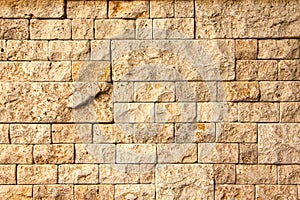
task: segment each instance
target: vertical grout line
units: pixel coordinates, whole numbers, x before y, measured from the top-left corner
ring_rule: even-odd
[[[67,1],[69,0],[64,0],[64,13],[63,18],[66,19],[67,19]]]
[[[197,29],[196,22],[196,2],[197,1],[193,0],[194,11],[193,9],[194,13],[193,12],[194,25],[194,39],[197,39],[196,32],[197,34],[196,27]]]

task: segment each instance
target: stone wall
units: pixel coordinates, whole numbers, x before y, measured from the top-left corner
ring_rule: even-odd
[[[74,0],[2,0],[0,6],[0,168],[0,199],[126,199],[130,200],[163,199],[260,199],[284,199],[295,200],[300,199],[300,0],[239,0],[160,0],[107,1],[103,0],[88,1]]]

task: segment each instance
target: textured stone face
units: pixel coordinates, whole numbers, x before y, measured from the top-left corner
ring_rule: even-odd
[[[197,103],[197,121],[200,122],[209,122],[228,121],[237,121],[238,117],[238,105],[237,103],[227,102],[204,102],[202,103]]]
[[[92,129],[91,125],[87,124],[53,124],[52,127],[52,142],[55,143],[91,143],[92,141]]]
[[[160,163],[193,163],[197,161],[197,145],[192,143],[193,144],[158,144],[157,147],[157,162]]]
[[[199,143],[198,146],[198,162],[201,163],[238,163],[238,146],[237,144],[215,143]]]
[[[283,103],[280,103],[281,108],[280,112],[280,117],[282,122],[300,122],[300,103],[298,102],[291,102],[287,103],[281,102]]]
[[[222,124],[218,123],[216,126],[217,141],[220,142],[256,142],[257,134],[257,127],[255,123],[226,123]]]
[[[16,166],[14,165],[0,165],[0,184],[16,184]]]
[[[67,17],[70,18],[89,18],[93,19],[98,18],[106,18],[107,16],[107,2],[105,1],[85,1],[87,2],[79,1],[68,1],[67,4]]]
[[[258,185],[257,187],[256,185],[256,196],[258,200],[269,199],[273,199],[280,198],[285,199],[296,200],[297,198],[297,189],[295,185],[265,185],[267,186],[262,185]]]
[[[281,80],[300,80],[300,61],[298,60],[281,60],[283,61],[279,61],[278,68],[279,66],[278,73],[278,79]]]
[[[120,144],[116,146],[116,162],[119,163],[155,163],[156,161],[156,145],[150,144]]]
[[[190,1],[182,0],[175,0],[175,4],[174,7],[175,5],[174,11],[175,9],[175,17],[194,17],[194,2]]]
[[[98,39],[134,39],[135,37],[135,32],[134,30],[135,26],[135,22],[134,20],[116,19],[108,19],[104,20],[95,20],[95,38]]]
[[[258,58],[257,57],[257,40],[236,40],[236,58],[240,60],[245,60],[249,59],[249,60]]]
[[[30,124],[26,125],[16,124],[12,124],[10,127],[10,135],[11,143],[20,144],[33,144],[46,143],[50,143],[51,141],[50,125],[46,124]]]
[[[78,163],[114,163],[115,161],[115,145],[111,144],[76,144],[75,147],[76,154],[76,158],[75,162]]]
[[[87,60],[88,53],[89,49],[88,45],[89,45],[87,41],[50,41],[49,44],[49,56],[50,60]]]
[[[224,99],[224,98],[228,101],[257,101],[259,97],[259,86],[257,82],[223,82],[225,83],[220,83],[218,86],[218,88],[224,88],[225,92],[225,93],[219,90],[218,93],[219,99]]]
[[[211,123],[177,123],[175,129],[175,137],[176,143],[181,143],[200,142],[214,142],[215,140],[215,124]]]
[[[110,67],[110,63],[105,61],[93,61],[89,62],[81,61],[76,61],[72,62],[72,79],[78,82],[101,82],[110,81],[110,72],[111,74]]]
[[[136,122],[154,122],[154,104],[150,103],[115,103],[114,106],[114,118],[116,122],[125,122],[129,123]]]
[[[71,144],[67,145],[57,144],[49,145],[35,145],[34,148],[34,162],[40,164],[51,164],[56,163],[60,164],[65,163],[73,163],[74,161],[74,146]]]
[[[239,103],[239,121],[244,122],[278,122],[279,120],[279,104],[277,103],[263,103],[259,102],[257,103]]]
[[[240,184],[276,184],[277,180],[277,166],[271,165],[237,165],[237,183]]]
[[[240,144],[239,148],[240,148],[239,162],[242,163],[251,163],[253,164],[258,162],[258,146],[255,142],[255,144]]]
[[[0,144],[9,143],[9,125],[7,124],[1,124],[0,127]]]
[[[216,188],[216,193],[215,195],[216,199],[247,199],[251,200],[254,199],[254,195],[255,191],[254,186],[248,185],[217,185]]]
[[[172,0],[159,0],[157,1],[150,1],[150,18],[159,18],[174,17],[174,1]]]
[[[65,165],[60,165],[58,169],[58,183],[98,183],[98,166],[94,164],[72,164],[63,164]]]
[[[136,38],[139,39],[152,39],[152,30],[153,24],[151,19],[137,19],[136,22]]]
[[[32,186],[28,185],[2,185],[1,184],[0,189],[1,198],[5,200],[9,200],[14,199],[14,200],[21,199],[28,200],[32,199]]]
[[[157,82],[153,83],[141,82],[136,82],[134,85],[134,101],[137,102],[164,102],[171,102],[175,100],[175,88],[174,83],[170,83],[162,82],[163,83]]]
[[[233,164],[214,164],[214,175],[216,183],[222,184],[229,183],[235,183],[235,165]]]
[[[134,18],[132,19],[141,18],[148,18],[149,16],[149,3],[148,1],[140,0],[138,1],[109,1],[109,12],[108,14],[109,18]]]
[[[19,165],[17,169],[18,171],[18,175],[17,179],[19,184],[55,184],[57,181],[57,166],[55,165]]]
[[[76,185],[75,188],[75,199],[102,199],[113,200],[114,194],[114,186],[112,185]]]
[[[29,21],[25,19],[23,20],[4,19],[1,19],[0,22],[0,39],[28,39],[29,35],[28,27]]]
[[[94,25],[94,21],[91,19],[73,19],[72,22],[72,39],[93,39],[94,37],[94,31],[93,29]]]
[[[32,155],[32,145],[11,145],[1,144],[0,147],[0,163],[7,164],[31,164],[33,160]]]
[[[261,97],[260,97],[262,101],[300,101],[300,81],[286,81],[284,82],[261,82],[260,85],[261,93]]]
[[[196,122],[196,103],[158,103],[155,108],[156,112],[155,114],[155,118],[157,122]]]
[[[71,20],[31,20],[30,23],[30,35],[31,39],[71,39]]]
[[[216,83],[212,82],[176,82],[176,101],[183,102],[193,101],[191,102],[199,101],[215,101],[217,92],[216,89]]]
[[[91,43],[91,60],[110,60],[110,41],[108,40],[92,40]]]
[[[151,184],[143,185],[144,184],[140,184],[136,185],[116,185],[115,188],[115,198],[118,199],[139,199],[154,200],[155,198],[155,186]]]
[[[299,184],[300,182],[300,166],[298,165],[283,165],[278,167],[278,180],[279,184]]]
[[[73,186],[69,185],[35,185],[33,188],[33,194],[34,199],[55,199],[71,199],[73,196]]]
[[[100,166],[99,164],[100,183],[117,183],[122,184],[135,183],[139,183],[140,177],[140,166],[142,165],[132,164],[101,164]]]

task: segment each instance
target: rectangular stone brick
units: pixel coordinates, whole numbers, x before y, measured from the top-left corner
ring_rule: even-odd
[[[268,200],[277,199],[279,198],[293,200],[297,200],[297,187],[294,185],[257,185],[256,188],[256,199],[259,200]]]
[[[280,103],[280,118],[281,122],[300,122],[300,102],[289,102],[287,103],[284,102]]]
[[[176,143],[180,143],[203,142],[214,142],[215,140],[215,132],[216,132],[214,123],[176,123],[175,130],[175,135]]]
[[[253,185],[216,185],[215,198],[218,199],[241,199],[254,200],[255,198],[255,189]]]
[[[62,62],[56,62],[42,61],[44,62],[36,61],[32,61],[30,62],[0,62],[1,71],[0,72],[0,80],[7,82],[12,81],[16,82],[43,81],[71,81],[71,62],[64,61]]]
[[[16,165],[0,165],[0,184],[16,184]]]
[[[153,32],[152,34],[153,23],[152,19],[137,19],[136,22],[136,38],[139,39],[152,39],[152,38]]]
[[[279,104],[277,103],[263,103],[259,102],[251,103],[245,102],[243,103],[239,103],[239,121],[242,122],[278,122],[279,120]]]
[[[157,144],[157,162],[160,163],[193,163],[197,161],[197,144],[192,143],[176,144],[172,143],[170,144]]]
[[[175,0],[174,8],[175,12],[175,17],[194,17],[194,3],[193,1],[179,0]]]
[[[17,168],[17,183],[20,184],[55,184],[57,181],[57,166],[55,165],[19,165]]]
[[[201,163],[238,163],[238,144],[230,143],[199,143],[198,146],[198,162]]]
[[[110,60],[110,41],[108,40],[92,40],[91,43],[91,60]]]
[[[136,122],[154,122],[154,103],[115,103],[114,106],[114,116],[115,122],[125,122],[129,123]]]
[[[21,40],[8,40],[7,43],[7,59],[10,60],[24,60],[28,61],[37,60],[48,60],[48,41],[41,41]]]
[[[153,184],[132,184],[130,185],[116,185],[115,188],[115,198],[118,199],[127,198],[132,197],[138,199],[145,199],[154,200],[155,198],[155,185]]]
[[[157,165],[153,164],[141,164],[139,165],[140,167],[140,183],[155,183],[155,166]]]
[[[134,98],[134,86],[133,82],[114,82],[113,99],[114,102],[133,102]]]
[[[278,64],[278,79],[281,80],[300,80],[300,60],[280,60]]]
[[[112,200],[114,199],[114,195],[115,189],[113,185],[75,185],[74,188],[75,186],[74,192],[75,190],[75,200],[88,199],[99,199]]]
[[[150,18],[167,18],[174,17],[174,0],[158,0],[154,1],[150,1]]]
[[[235,183],[235,170],[236,172],[235,165],[233,164],[214,164],[214,174],[215,182],[221,184],[219,183],[226,184]]]
[[[25,19],[20,19],[16,20],[12,19],[1,19],[0,22],[0,39],[15,39],[19,40],[24,39],[28,39],[29,35],[28,27],[29,23],[29,20]]]
[[[30,21],[30,38],[33,39],[71,39],[71,20],[66,20],[68,19],[62,20],[36,20],[34,19]]]
[[[239,80],[277,80],[277,70],[278,72],[277,65],[277,61],[273,60],[238,60],[236,64],[236,79]]]
[[[260,82],[261,97],[260,95],[260,97],[261,101],[300,101],[300,81],[286,81],[270,82],[264,81],[266,82]]]
[[[33,188],[33,198],[36,199],[72,199],[73,197],[73,186],[71,185],[34,185]]]
[[[11,124],[10,127],[10,137],[11,143],[20,144],[33,144],[46,143],[50,143],[51,141],[50,124]]]
[[[282,166],[278,166],[278,183],[281,184],[300,184],[300,166],[298,165],[280,165]]]
[[[217,89],[216,83],[214,82],[192,82],[188,81],[190,82],[176,82],[176,101],[188,102],[203,101],[216,101]]]
[[[69,163],[73,163],[74,161],[74,145],[72,144],[50,144],[48,145],[34,145],[34,149],[33,153],[34,157],[34,163],[43,164],[56,164]]]
[[[298,2],[285,0],[279,3],[275,2],[269,2],[262,0],[246,3],[239,1],[222,1],[196,0],[196,16],[197,38],[271,38],[294,37],[299,37],[300,33],[298,16],[299,17],[300,10],[298,4]],[[278,21],[285,21],[285,23],[278,24]]]
[[[75,163],[114,163],[115,161],[115,145],[113,144],[76,144],[75,147],[75,153],[76,151],[75,159],[76,157]]]
[[[174,83],[170,82],[157,82],[153,83],[145,82],[135,82],[134,85],[134,101],[137,102],[171,102],[175,101],[175,87]]]
[[[1,60],[6,60],[7,58],[7,45],[5,40],[0,40],[0,60],[3,61]]]
[[[247,163],[256,164],[258,161],[258,146],[255,142],[255,144],[239,144],[239,162],[242,163]]]
[[[119,163],[156,163],[156,145],[154,144],[117,144],[116,149],[116,162]]]
[[[101,20],[95,20],[95,39],[134,39],[135,37],[135,22],[134,20],[116,19],[105,19]]]
[[[276,184],[277,182],[277,166],[273,165],[237,165],[237,184]]]
[[[216,125],[216,129],[217,141],[220,142],[256,142],[257,134],[257,127],[255,123],[217,123]]]
[[[50,60],[87,60],[89,59],[88,55],[89,51],[89,42],[87,41],[50,41],[49,44],[49,56]]]
[[[70,183],[77,184],[84,183],[82,184],[98,183],[98,165],[94,164],[62,164],[64,165],[59,165],[58,174],[59,175],[58,179],[58,183]]]
[[[9,140],[9,124],[0,124],[0,144],[10,143]]]
[[[32,198],[33,193],[32,190],[32,186],[28,185],[0,185],[0,194],[2,199],[5,200],[16,200],[20,199],[25,200],[31,200]]]
[[[300,163],[300,153],[298,149],[300,140],[300,124],[281,124],[263,124],[258,126],[258,163],[278,163],[285,164],[296,163]]]
[[[114,1],[109,1],[109,5],[108,16],[110,18],[126,18],[126,19],[130,18],[134,19],[139,18],[149,18],[149,1],[144,0],[124,1],[116,1],[112,0]]]
[[[32,153],[32,145],[17,145],[9,144],[11,145],[1,144],[0,147],[0,163],[7,164],[30,164],[33,162]]]
[[[259,49],[258,54],[258,58],[263,59],[291,59],[300,58],[300,44],[299,40],[294,39],[284,39],[280,40],[260,40],[258,41]]]
[[[196,103],[156,103],[155,106],[155,118],[156,122],[196,122]]]
[[[72,39],[94,39],[94,23],[93,19],[73,19],[72,22]]]
[[[114,183],[115,184],[126,184],[139,183],[140,179],[140,175],[145,172],[140,171],[140,166],[142,165],[134,164],[101,164],[99,165],[99,169],[100,179],[99,177],[100,183],[110,184]]]
[[[59,18],[63,17],[64,13],[64,1],[62,0],[45,1],[43,0],[21,1],[14,1],[8,0],[10,1],[2,1],[1,3],[2,11],[0,15],[1,18],[32,18],[30,17],[37,18]]]
[[[259,97],[260,92],[259,87],[259,83],[257,82],[222,82],[218,84],[218,99],[222,101],[222,100],[226,99],[226,101],[257,101]]]
[[[238,119],[238,105],[237,103],[229,102],[203,102],[201,103],[197,103],[197,122],[216,122],[220,121],[224,122],[237,121]]]
[[[110,62],[106,61],[76,61],[72,62],[72,78],[74,81],[81,82],[103,82],[107,81],[107,82],[111,81],[111,75]]]
[[[93,19],[98,18],[106,18],[107,16],[107,2],[105,1],[68,1],[67,4],[67,17],[70,18],[84,18],[82,19],[89,18]]]
[[[52,142],[55,143],[91,143],[92,141],[92,126],[89,124],[53,124],[52,127]]]
[[[172,19],[154,19],[153,22],[153,38],[156,39],[163,39],[167,38],[169,39],[194,38],[194,19],[192,18],[174,18]]]
[[[241,60],[255,60],[257,57],[257,40],[251,39],[243,40],[239,39],[235,41],[236,55],[236,59]]]

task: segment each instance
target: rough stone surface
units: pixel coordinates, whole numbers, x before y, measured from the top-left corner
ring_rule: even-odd
[[[32,186],[28,185],[0,185],[0,194],[2,199],[5,200],[16,200],[20,199],[27,200],[31,200],[32,198]]]
[[[9,124],[1,124],[0,127],[0,144],[10,143],[9,142]]]
[[[91,19],[73,19],[72,22],[72,39],[93,39],[94,37],[94,21]]]
[[[7,164],[31,164],[33,160],[32,155],[32,146],[30,145],[17,145],[1,144],[0,147],[0,163]]]
[[[152,103],[115,103],[114,106],[114,118],[116,122],[125,122],[129,123],[136,122],[154,122],[154,104]]]
[[[187,144],[189,143],[183,144],[175,144],[171,143],[173,144],[158,144],[157,147],[157,162],[160,163],[193,163],[197,161],[197,145],[193,143]]]
[[[257,40],[236,40],[236,47],[235,45],[236,51],[236,59],[241,60],[247,60],[256,59],[257,57]]]
[[[255,144],[240,144],[239,147],[240,154],[239,155],[239,162],[242,163],[252,163],[250,164],[257,163],[258,161],[258,146],[255,142]]]
[[[257,127],[255,123],[217,123],[216,127],[217,141],[220,142],[256,142],[257,134]]]
[[[103,20],[95,20],[95,38],[98,39],[134,39],[135,37],[135,22],[134,20],[116,19],[105,19]]]
[[[300,184],[300,166],[298,165],[283,165],[278,167],[278,183],[281,184]]]
[[[188,164],[182,165],[161,165],[163,164],[157,166],[156,171],[156,198],[161,199],[213,199],[213,190],[214,185],[213,180],[213,172],[212,165],[207,164],[199,165]]]
[[[171,102],[175,100],[175,88],[174,83],[162,82],[149,83],[145,82],[135,82],[134,85],[134,101],[137,102]]]
[[[89,45],[88,41],[50,41],[49,44],[49,56],[50,60],[86,60],[88,59]]]
[[[255,189],[254,186],[250,185],[216,185],[216,189],[215,198],[218,199],[230,200],[231,199],[241,199],[254,200],[255,193]]]
[[[261,102],[262,101],[300,101],[300,81],[296,81],[274,82],[269,82],[265,81],[267,82],[260,82],[261,97],[260,95]]]
[[[237,103],[229,102],[205,102],[201,103],[197,103],[197,122],[210,122],[229,121],[227,122],[233,121],[237,121],[238,119],[238,105]]]
[[[155,198],[155,185],[151,184],[135,184],[137,185],[131,184],[133,185],[116,185],[115,188],[115,199],[137,199],[154,200]]]
[[[76,144],[75,146],[76,158],[75,162],[78,163],[114,163],[115,161],[115,145],[111,144]]]
[[[242,122],[278,122],[279,120],[279,104],[277,103],[268,103],[262,102],[252,103],[248,103],[244,102],[246,103],[239,103],[239,121]]]
[[[33,198],[36,199],[40,200],[41,199],[72,199],[73,197],[73,186],[71,185],[34,185],[33,188]]]
[[[300,60],[280,60],[278,64],[278,79],[281,80],[300,80]]]
[[[57,181],[57,166],[55,165],[19,165],[17,169],[18,172],[17,177],[18,184],[55,184]]]
[[[109,1],[109,6],[108,17],[111,18],[134,18],[132,19],[141,18],[148,18],[149,16],[149,1],[144,0],[141,0],[137,1]]]
[[[158,103],[156,104],[155,113],[155,118],[157,122],[196,122],[196,103]]]
[[[201,163],[238,163],[238,145],[233,143],[229,144],[225,143],[199,143],[198,146],[198,162]]]
[[[259,86],[258,82],[223,82],[218,84],[218,100],[225,99],[228,101],[257,101],[259,97],[260,92],[259,90]],[[224,89],[225,90],[224,92],[220,89]]]
[[[91,43],[91,60],[110,60],[110,41],[108,40],[92,40]]]
[[[175,0],[174,4],[175,8],[174,7],[175,13],[175,17],[194,17],[194,3],[193,1],[179,0]]]
[[[35,144],[33,153],[34,157],[34,163],[43,164],[56,164],[69,163],[73,163],[74,161],[74,146],[71,144],[51,144],[49,145],[36,145]]]
[[[29,35],[28,27],[29,21],[25,19],[21,20],[7,19],[1,19],[0,22],[0,39],[17,39],[19,40],[24,39],[28,39]]]
[[[150,144],[118,144],[116,147],[116,162],[119,163],[156,163],[156,145]]]
[[[51,142],[51,138],[50,125],[46,124],[29,124],[25,125],[21,124],[13,124],[11,125],[10,126],[10,137],[11,143],[18,144],[34,144],[45,143],[49,143]]]
[[[74,191],[75,189],[75,198],[76,200],[85,199],[100,199],[113,200],[114,198],[114,186],[112,185],[76,185]]]
[[[216,183],[220,184],[224,184],[229,183],[227,184],[234,183],[235,183],[235,165],[233,164],[214,164],[214,175]]]
[[[55,143],[91,143],[92,141],[92,128],[90,124],[53,124],[52,127],[52,142]]]
[[[273,165],[237,165],[237,184],[276,184],[277,182],[277,166]]]
[[[123,184],[134,183],[139,183],[140,177],[140,168],[138,164],[101,164],[100,166],[99,164],[100,183],[106,183],[104,184],[111,183]]]
[[[98,183],[98,165],[94,164],[62,164],[64,165],[59,165],[58,172],[58,183],[72,183],[76,184],[81,183],[85,184]]]
[[[176,82],[176,101],[183,102],[187,102],[192,101],[190,102],[201,101],[215,101],[217,93],[216,86],[217,88],[216,83],[212,82]]]
[[[113,90],[113,102],[133,102],[134,98],[134,89],[133,82],[115,82]]]
[[[111,81],[110,72],[111,74],[110,67],[110,63],[106,61],[75,61],[73,62],[72,63],[72,79],[77,82],[100,82]]]
[[[213,123],[176,123],[175,130],[175,139],[176,143],[182,143],[201,142],[214,142],[215,140],[215,124]]]
[[[296,200],[297,198],[297,189],[295,185],[260,185],[256,186],[256,199],[259,200],[264,200],[281,199]]]
[[[0,184],[16,184],[16,166],[14,165],[0,165]]]
[[[300,153],[299,149],[300,135],[300,124],[263,124],[258,126],[258,162],[261,163],[300,163]]]
[[[30,38],[33,39],[71,39],[71,20],[31,20],[30,23]]]
[[[0,40],[0,60],[3,61],[1,60],[6,60],[7,58],[7,45],[5,40]]]
[[[67,1],[67,17],[70,18],[92,18],[90,19],[106,18],[107,16],[107,2],[105,1]]]
[[[151,19],[140,19],[136,20],[136,38],[139,39],[152,39],[152,30],[153,24]]]
[[[155,1],[150,1],[150,18],[159,18],[174,17],[174,0],[159,0]]]
[[[282,102],[281,104],[280,102],[280,118],[282,122],[300,122],[300,103],[298,102],[292,102],[286,103]]]

